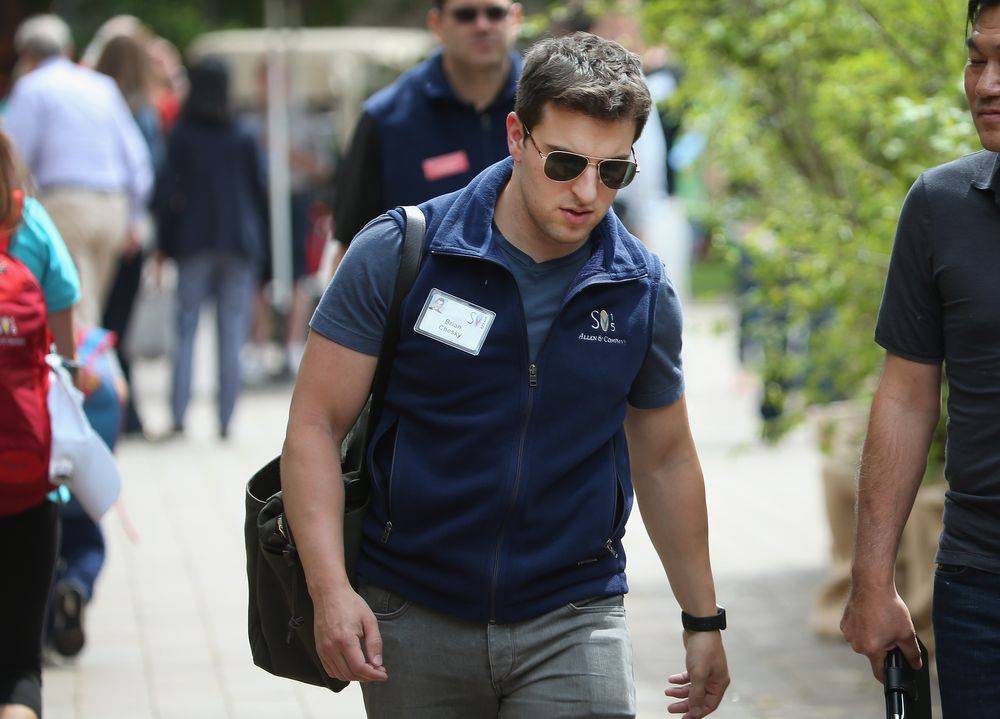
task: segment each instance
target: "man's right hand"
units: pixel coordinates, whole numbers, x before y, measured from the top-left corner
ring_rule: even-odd
[[[869,660],[875,677],[884,684],[883,663],[886,654],[893,648],[898,646],[909,663],[915,670],[922,666],[921,654],[909,610],[894,588],[881,592],[852,585],[850,593],[840,627],[844,636],[855,652],[865,655]]]
[[[323,596],[321,600],[315,602],[315,636],[317,651],[326,672],[332,677],[345,681],[387,681],[387,673],[382,663],[382,642],[376,618],[367,604],[349,585]]]

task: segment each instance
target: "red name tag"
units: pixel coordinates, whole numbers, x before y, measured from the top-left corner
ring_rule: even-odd
[[[471,168],[467,154],[463,149],[426,159],[421,163],[424,176],[427,181],[432,181],[467,172]]]

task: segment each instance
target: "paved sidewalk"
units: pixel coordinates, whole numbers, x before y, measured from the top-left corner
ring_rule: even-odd
[[[44,677],[47,719],[246,719],[284,717],[355,719],[364,716],[356,685],[339,695],[272,677],[251,664],[246,637],[246,592],[242,524],[244,483],[253,470],[280,451],[291,387],[251,391],[242,398],[229,442],[217,440],[212,410],[213,341],[203,334],[196,366],[201,370],[187,438],[164,443],[124,442],[118,454],[125,478],[124,512],[104,519],[110,554],[87,617],[87,646],[76,660],[48,668]],[[763,446],[756,440],[756,383],[736,366],[734,340],[730,331],[731,314],[725,306],[696,305],[688,309],[685,345],[689,411],[707,478],[714,566],[720,603],[726,604],[731,628],[724,633],[734,681],[717,716],[734,719],[851,718],[881,715],[881,687],[871,678],[867,663],[842,643],[815,639],[807,626],[813,593],[822,577],[828,543],[817,457],[808,430],[797,431],[777,449]],[[635,647],[639,717],[666,717],[665,677],[683,669],[679,612],[635,511],[626,538],[631,588],[626,605]],[[166,428],[167,367],[153,362],[136,368],[142,409],[152,429]],[[133,525],[138,538],[129,539],[127,524]]]

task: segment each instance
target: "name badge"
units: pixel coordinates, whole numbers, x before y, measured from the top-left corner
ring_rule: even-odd
[[[431,289],[414,330],[419,333],[473,355],[478,355],[495,317],[495,313],[437,289]]]
[[[439,180],[469,171],[471,165],[467,154],[463,149],[425,159],[422,163],[422,169],[425,179],[429,182]]]

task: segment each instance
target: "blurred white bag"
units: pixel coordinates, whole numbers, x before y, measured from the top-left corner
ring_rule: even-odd
[[[176,341],[176,271],[172,264],[149,258],[143,268],[140,287],[125,335],[122,348],[126,356],[132,359],[154,359],[171,355]]]
[[[116,462],[109,448],[92,427],[83,410],[83,395],[75,388],[71,377],[56,354],[46,358],[50,368],[50,385],[47,401],[52,427],[52,444],[50,464],[50,481],[54,484],[66,486],[93,520],[98,522],[103,515],[116,501],[121,491],[121,475]]]

